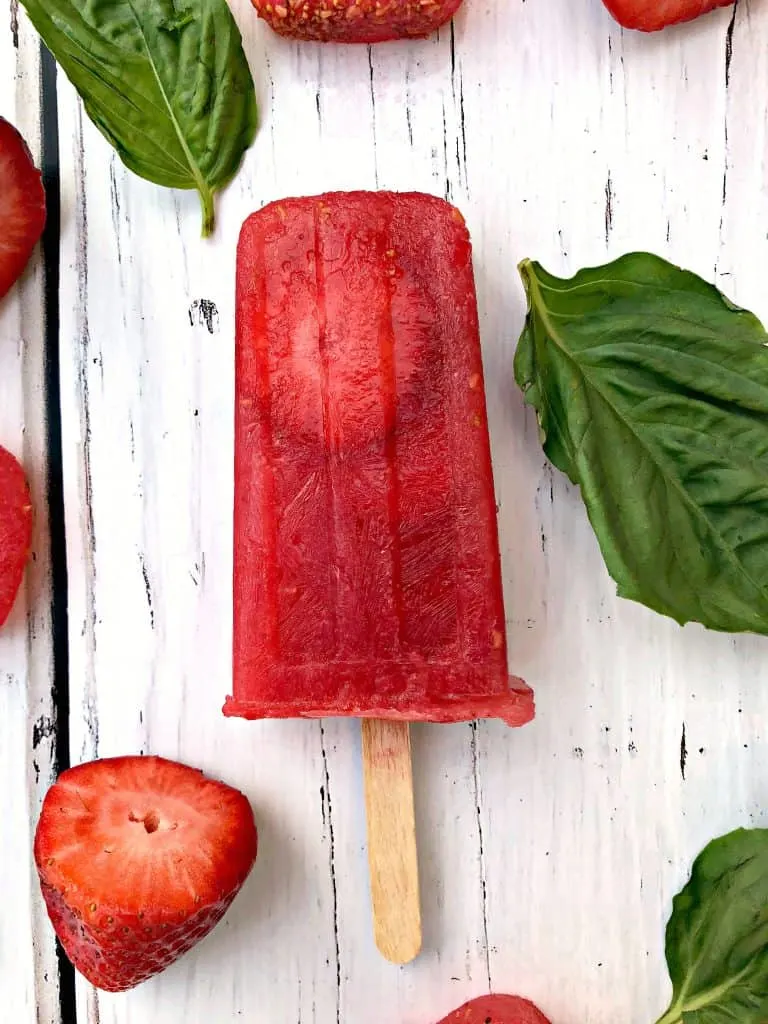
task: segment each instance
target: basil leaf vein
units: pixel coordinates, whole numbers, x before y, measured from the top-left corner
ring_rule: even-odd
[[[142,177],[165,187],[198,190],[203,210],[203,236],[210,234],[214,225],[214,195],[232,179],[255,136],[258,118],[254,86],[238,29],[225,0],[21,0],[33,24],[79,94],[90,117],[130,169]]]

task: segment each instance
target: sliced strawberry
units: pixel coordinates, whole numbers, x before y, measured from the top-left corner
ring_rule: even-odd
[[[46,214],[45,196],[40,173],[36,168],[23,138],[8,121],[0,117],[0,300],[6,294],[21,275],[44,229]]]
[[[674,24],[692,20],[717,8],[733,5],[734,0],[604,0],[606,7],[624,27],[649,32],[659,30]]]
[[[32,509],[28,487],[23,470],[13,455],[0,446],[0,627],[4,623],[10,613],[22,580],[31,542],[32,522]]]
[[[223,916],[251,870],[257,853],[257,835],[251,806],[242,793],[187,766],[157,757],[121,757],[92,762],[65,771],[46,796],[35,838],[35,859],[47,908],[57,934],[70,960],[93,985],[108,991],[125,991],[163,970],[205,936]]]
[[[505,995],[488,995],[469,1002],[443,1019],[439,1024],[551,1024],[531,1002],[515,996]]]

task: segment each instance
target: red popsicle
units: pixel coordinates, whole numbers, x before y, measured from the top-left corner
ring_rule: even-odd
[[[509,678],[495,505],[470,242],[461,213],[443,201],[423,194],[359,193],[281,200],[253,215],[243,227],[238,252],[237,295],[234,620],[234,696],[227,701],[224,714],[249,718],[347,716],[448,722],[495,716],[515,727],[534,717],[533,693],[519,680]]]
[[[11,610],[22,581],[31,543],[32,523],[32,510],[28,486],[21,466],[11,453],[0,446],[0,627],[5,622]]]
[[[374,43],[399,39],[427,36],[451,18],[464,0],[252,0],[259,16],[265,19],[278,34],[292,38],[325,42],[358,43]]]

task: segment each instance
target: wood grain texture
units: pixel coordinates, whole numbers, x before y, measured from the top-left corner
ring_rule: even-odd
[[[661,1013],[667,994],[662,946],[664,922],[693,857],[708,838],[737,824],[765,823],[766,640],[683,629],[616,598],[576,491],[548,467],[512,379],[512,357],[525,310],[514,266],[528,255],[561,274],[635,248],[649,248],[718,281],[734,298],[768,319],[766,150],[768,7],[754,0],[653,38],[622,32],[596,0],[467,0],[454,25],[426,42],[343,49],[285,43],[258,24],[246,0],[235,0],[262,106],[262,130],[242,172],[221,201],[216,239],[200,242],[195,197],[158,190],[125,172],[62,83],[59,99],[63,170],[62,390],[69,577],[73,755],[78,758],[146,750],[186,760],[246,790],[261,824],[261,853],[253,876],[221,927],[164,976],[117,998],[80,990],[81,1024],[177,1024],[238,1019],[275,1024],[429,1024],[466,999],[495,987],[533,998],[556,1024],[647,1024]],[[219,708],[230,687],[232,532],[233,279],[236,236],[244,216],[271,199],[338,188],[422,189],[454,200],[464,211],[474,240],[513,669],[537,688],[538,720],[519,732],[493,724],[411,728],[426,948],[415,964],[399,969],[383,962],[374,948],[370,922],[359,728],[350,721],[259,723],[224,721]]]
[[[362,751],[373,925],[376,944],[382,955],[393,964],[406,965],[417,957],[422,947],[422,934],[411,747],[408,723],[370,719],[362,721]]]
[[[32,838],[42,798],[54,775],[56,721],[54,707],[50,604],[50,570],[47,519],[47,481],[43,280],[40,256],[37,252],[20,283],[0,303],[0,443],[22,461],[29,479],[35,513],[32,556],[23,589],[7,622],[0,632],[0,790],[2,794],[2,822],[0,826],[0,874],[3,895],[0,919],[0,990],[2,994],[1,1019],[20,1024],[56,1024],[59,1020],[58,972],[53,935],[44,910],[31,857]],[[40,156],[40,86],[38,41],[16,9],[5,4],[0,22],[0,114],[15,124],[25,137],[39,166]]]

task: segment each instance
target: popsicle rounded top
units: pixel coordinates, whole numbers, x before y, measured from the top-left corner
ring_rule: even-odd
[[[492,716],[520,726],[534,717],[533,694],[520,680],[509,680],[496,516],[470,240],[462,215],[445,201],[427,195],[359,192],[283,200],[249,217],[240,235],[237,275],[234,614],[234,691],[224,713],[248,718],[349,716],[449,722]]]
[[[291,38],[327,42],[356,43],[372,43],[427,36],[449,20],[457,11],[463,0],[252,0],[259,16],[265,19],[277,33]]]

